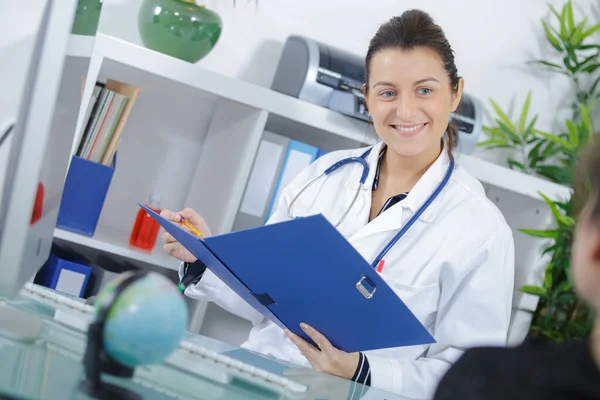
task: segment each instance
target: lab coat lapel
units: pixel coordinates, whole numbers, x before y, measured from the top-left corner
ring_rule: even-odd
[[[390,208],[367,224],[350,239],[354,242],[377,233],[394,230],[399,230],[419,209],[426,200],[435,190],[442,180],[447,170],[449,163],[449,158],[445,148],[440,155],[416,184],[405,199]],[[443,198],[447,190],[443,190],[435,200],[419,217],[419,221],[426,222],[431,222],[435,217],[436,211],[443,202]],[[362,215],[360,217],[368,221],[368,213],[370,212],[371,186],[369,186],[368,196],[369,198],[369,205],[366,216]],[[370,168],[376,169],[376,164]]]

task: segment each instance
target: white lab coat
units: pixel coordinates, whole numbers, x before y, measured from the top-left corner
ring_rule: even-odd
[[[511,230],[495,205],[487,198],[482,185],[460,166],[460,155],[456,154],[456,169],[445,189],[385,257],[385,266],[381,275],[434,337],[436,341],[434,345],[413,346],[365,352],[371,365],[371,386],[412,398],[430,398],[443,374],[467,347],[479,345],[506,345],[512,302],[514,274],[514,244]],[[367,159],[370,169],[366,184],[350,213],[338,229],[370,264],[385,245],[436,188],[447,170],[449,159],[445,149],[403,201],[395,205],[369,223],[371,189],[381,144],[376,144]],[[241,346],[304,366],[311,366],[281,329],[252,308],[208,270],[197,285],[188,287],[185,294],[192,298],[212,301],[228,311],[251,321],[253,325],[248,340]],[[359,164],[351,163],[311,186],[294,204],[294,216],[300,216],[321,213],[334,225],[352,201],[362,171]],[[360,156],[365,149],[329,152],[303,170],[282,192],[276,208],[268,223],[287,220],[288,204],[307,183],[336,161],[351,156]],[[392,308],[380,312],[395,312]]]

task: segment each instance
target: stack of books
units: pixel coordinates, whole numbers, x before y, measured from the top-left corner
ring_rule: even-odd
[[[80,158],[109,166],[113,164],[114,157],[121,140],[121,133],[139,89],[113,81],[107,81],[106,85],[97,81],[84,117],[83,130],[78,147],[75,155]]]

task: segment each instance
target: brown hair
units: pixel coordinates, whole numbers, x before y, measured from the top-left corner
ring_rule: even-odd
[[[458,90],[460,78],[455,64],[454,53],[441,27],[435,23],[430,15],[420,10],[407,10],[401,15],[392,18],[381,26],[371,40],[366,57],[365,68],[365,75],[366,91],[368,87],[370,68],[370,63],[374,55],[380,51],[391,48],[398,48],[404,50],[410,50],[416,47],[428,47],[437,53],[443,61],[446,70],[450,79],[451,88],[456,92]],[[447,128],[448,149],[451,153],[458,143],[458,129],[451,120]]]
[[[582,211],[586,206],[590,206],[589,215],[592,220],[600,223],[600,135],[596,134],[578,161],[576,186],[574,195],[576,211],[578,213]]]

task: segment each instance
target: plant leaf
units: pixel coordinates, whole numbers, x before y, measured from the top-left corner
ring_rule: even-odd
[[[508,126],[502,121],[501,120],[497,120],[499,126],[503,133],[511,140],[516,144],[522,144],[522,141],[517,132],[513,129],[512,129]]]
[[[551,264],[546,268],[544,282],[543,286],[546,290],[550,290],[552,286],[553,279],[552,278],[552,264]]]
[[[587,73],[592,73],[596,71],[600,66],[600,64],[596,63],[587,66],[581,70],[582,72]]]
[[[541,297],[545,297],[547,294],[547,290],[544,288],[536,286],[526,285],[521,287],[521,291],[524,293],[534,295]]]
[[[556,183],[568,186],[572,186],[572,176],[569,170],[564,167],[557,166],[551,165],[536,165],[536,171],[541,175],[547,178]]]
[[[582,40],[583,40],[595,32],[599,30],[600,30],[600,23],[593,26],[582,34]]]
[[[600,45],[598,44],[585,44],[587,45],[583,45],[577,46],[578,50],[583,50],[596,49],[596,50],[600,49]]]
[[[561,215],[558,219],[559,224],[571,228],[575,226],[575,220],[571,217],[563,215]]]
[[[527,158],[529,161],[529,165],[532,166],[536,165],[539,160],[541,159],[540,150],[542,146],[544,143],[543,141],[539,141],[529,152]]]
[[[550,30],[546,22],[542,20],[542,22],[547,39],[552,46],[558,51],[562,51],[562,48],[559,40],[554,35]]]
[[[567,127],[569,131],[569,139],[575,149],[579,144],[579,136],[578,131],[576,127],[573,123],[572,121],[567,119],[566,122]]]
[[[508,158],[507,161],[508,164],[511,169],[514,169],[515,166],[521,170],[522,171],[526,171],[527,168],[521,163],[516,161],[516,160]]]
[[[510,146],[506,140],[498,139],[491,139],[489,140],[480,142],[476,145],[479,147],[492,147],[490,146],[499,147],[510,147]]]
[[[558,209],[557,205],[548,197],[542,193],[538,192],[539,194],[547,204],[551,210],[554,217],[557,221],[562,215]]]
[[[562,19],[562,17],[552,5],[549,5],[549,9],[550,8],[552,12],[556,17],[559,21],[559,23]]]
[[[534,132],[534,127],[537,121],[538,117],[538,115],[536,115],[532,120],[526,129],[523,133],[523,138],[526,139],[530,137]]]
[[[583,30],[585,27],[587,23],[587,18],[584,18],[584,19],[577,27],[573,33],[571,37],[570,42],[573,46],[582,50],[586,50],[585,46],[581,46],[581,44],[583,40]]]
[[[545,142],[546,146],[542,154],[542,159],[547,159],[555,155],[560,152],[560,147],[558,147],[555,143],[546,140]]]
[[[569,142],[555,135],[536,130],[536,132],[544,137],[567,150],[571,151],[575,149],[574,148],[573,145]]]
[[[523,229],[519,229],[519,231],[527,235],[540,238],[550,238],[557,239],[559,234],[557,230],[543,230]]]
[[[548,61],[542,60],[535,60],[531,62],[533,63],[537,63],[553,68],[562,69],[562,66],[558,65],[559,64],[552,63]]]
[[[490,127],[484,126],[482,131],[489,133],[492,137],[493,139],[497,139],[504,140],[508,141],[508,137],[504,134],[500,128],[496,127]]]
[[[581,65],[581,66],[586,64],[593,60],[598,58],[598,53],[591,55],[587,57],[580,63],[577,64]]]
[[[571,34],[571,38],[575,28],[572,4],[571,0],[569,0],[566,6],[567,15],[568,29]]]
[[[590,140],[594,133],[591,121],[587,107],[583,104],[580,105],[582,124],[583,122],[583,126],[585,129],[584,136],[582,141],[584,145],[587,145],[588,141]]]
[[[555,244],[553,245],[548,247],[542,252],[542,256],[546,255],[547,254],[553,252],[557,249],[557,245]]]
[[[575,73],[577,70],[577,66],[573,64],[572,64],[571,60],[568,56],[563,58],[563,62],[568,71],[572,73],[571,74]]]
[[[589,94],[592,95],[595,93],[597,86],[600,81],[600,75],[594,82],[594,83],[591,87],[589,91]]]
[[[512,132],[516,131],[516,129],[513,123],[512,122],[499,106],[493,99],[489,99],[490,102],[495,111],[502,121]]]
[[[560,293],[568,291],[571,291],[572,287],[572,285],[567,281],[563,281],[557,286],[556,290],[559,294]]]
[[[566,20],[566,4],[563,8],[562,13],[559,15],[557,12],[556,14],[560,22],[560,37],[563,41],[569,38],[567,37]]]
[[[524,104],[522,110],[519,121],[519,132],[523,134],[524,133],[525,125],[528,114],[529,109],[531,100],[531,90],[528,94]]]

